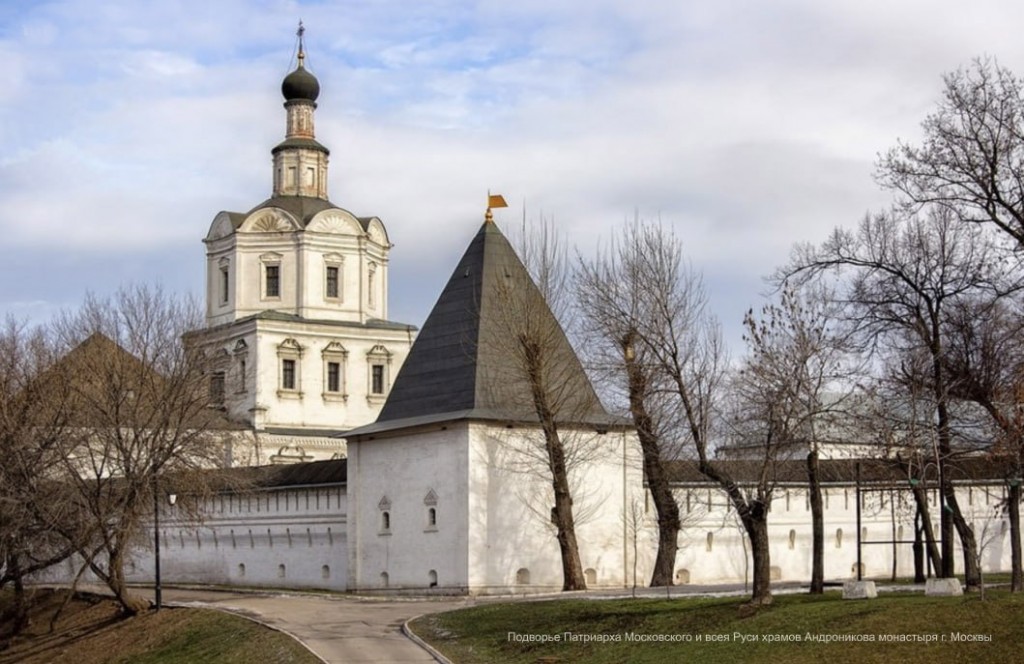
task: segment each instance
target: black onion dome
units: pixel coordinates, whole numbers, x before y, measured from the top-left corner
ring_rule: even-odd
[[[284,78],[281,88],[284,98],[288,101],[300,99],[315,101],[320,93],[320,86],[316,77],[305,69],[300,62],[299,67]]]

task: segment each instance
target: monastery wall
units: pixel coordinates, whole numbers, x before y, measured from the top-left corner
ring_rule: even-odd
[[[751,578],[747,543],[734,509],[719,489],[688,487],[675,490],[683,524],[676,564],[676,583],[708,584],[741,583]],[[901,540],[908,543],[894,545],[887,543],[861,545],[861,561],[865,578],[888,578],[892,573],[894,556],[897,576],[913,576],[914,505],[909,491],[888,493],[870,492],[862,493],[862,541]],[[806,582],[810,579],[812,547],[811,511],[806,490],[800,487],[782,487],[775,492],[768,520],[773,580]],[[1010,567],[1010,547],[1008,523],[999,506],[1005,498],[1005,486],[993,483],[957,487],[958,499],[982,549],[983,572],[1008,571]],[[824,487],[824,575],[826,580],[850,579],[856,576],[857,549],[856,488],[852,485]],[[656,515],[653,504],[645,500],[643,526],[638,537],[638,583],[643,586],[649,580],[657,547]],[[939,538],[937,491],[928,492],[934,531]],[[957,573],[963,573],[962,551],[958,537],[954,546]]]
[[[217,496],[208,504],[202,524],[190,523],[176,507],[169,507],[161,517],[161,576],[164,583],[231,585],[290,588],[322,588],[345,591],[347,578],[347,495],[344,485],[263,490],[239,495],[225,494]],[[128,567],[130,581],[150,583],[153,576],[153,554],[151,537],[148,545],[133,554]]]

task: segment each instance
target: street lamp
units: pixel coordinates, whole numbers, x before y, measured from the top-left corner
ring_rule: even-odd
[[[160,508],[158,496],[157,482],[154,476],[153,504],[154,510],[154,540],[155,562],[155,573],[154,577],[155,589],[155,610],[160,611],[162,604],[161,570],[160,563],[160,547],[159,514]],[[168,504],[172,506],[176,503],[177,495],[174,493],[167,493]]]

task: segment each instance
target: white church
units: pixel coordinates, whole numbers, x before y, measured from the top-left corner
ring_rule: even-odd
[[[466,220],[467,248],[421,329],[388,320],[389,237],[381,218],[355,215],[328,200],[328,149],[315,139],[314,120],[320,82],[306,69],[301,43],[297,68],[283,80],[286,138],[273,149],[272,196],[246,213],[220,212],[206,234],[206,328],[189,335],[187,342],[206,348],[211,361],[210,392],[213,404],[247,429],[232,448],[232,465],[262,465],[257,490],[222,494],[211,501],[201,524],[180,519],[172,506],[161,517],[161,555],[164,582],[316,588],[362,592],[475,593],[535,592],[562,588],[559,548],[551,521],[551,482],[535,469],[542,434],[523,382],[510,371],[508,294],[514,291],[553,333],[560,362],[558,380],[570,395],[559,415],[563,432],[582,453],[571,473],[581,561],[589,587],[621,588],[647,584],[657,544],[656,522],[643,481],[637,440],[631,428],[604,411],[580,362],[510,244],[488,214],[482,225]],[[862,519],[857,529],[857,493],[848,472],[825,481],[826,579],[847,579],[857,572],[859,542],[861,571],[868,577],[913,574],[911,547],[866,543],[913,538],[914,525],[906,491],[877,491],[861,494]],[[683,523],[676,567],[677,584],[749,581],[747,545],[724,495],[686,462],[679,462],[673,475]],[[811,542],[810,510],[801,474],[795,469],[779,483],[770,517],[773,579],[798,581],[810,578]],[[1006,495],[1003,480],[995,478],[964,484],[962,502],[978,532],[991,534],[982,557],[985,570],[1009,570],[1008,531],[995,506]],[[131,580],[143,582],[152,577],[152,550],[140,547],[129,566]],[[867,479],[877,487],[895,486],[890,477],[877,473]]]

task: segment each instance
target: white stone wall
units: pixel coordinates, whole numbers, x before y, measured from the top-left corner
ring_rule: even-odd
[[[696,584],[715,583],[742,583],[752,575],[748,565],[747,545],[740,524],[724,493],[716,489],[690,487],[675,490],[684,526],[680,535],[676,567],[678,580]],[[783,487],[776,490],[768,520],[769,528],[771,564],[775,569],[773,578],[784,581],[808,581],[811,573],[811,517],[806,491],[800,487]],[[824,536],[825,579],[847,579],[856,576],[857,546],[855,486],[825,487]],[[983,548],[982,561],[985,572],[1006,571],[1010,569],[1010,547],[1008,525],[996,506],[1004,497],[1004,486],[994,484],[988,486],[958,487],[958,499]],[[906,491],[895,499],[895,538],[893,534],[893,504],[888,494],[864,493],[861,522],[866,534],[865,540],[914,540],[912,496]],[[638,585],[645,585],[650,576],[657,545],[656,517],[652,503],[647,499],[644,531],[639,535]],[[893,549],[891,544],[863,544],[861,551],[864,577],[888,577],[892,573]],[[897,576],[913,576],[913,552],[910,543],[896,546]],[[933,490],[930,495],[935,534],[939,536],[938,511]],[[958,537],[954,546],[957,573],[963,570],[962,550]]]
[[[374,421],[382,408],[392,384],[411,347],[414,336],[411,330],[375,328],[303,321],[250,320],[233,326],[225,326],[192,336],[189,342],[203,345],[210,360],[210,370],[225,372],[224,407],[232,419],[250,424],[259,430],[270,428],[294,430],[341,431]],[[315,460],[329,459],[334,454],[345,455],[345,441],[334,437],[333,444],[308,450]],[[282,390],[282,361],[285,356],[296,362],[296,390]],[[341,363],[341,392],[327,391],[327,361]],[[371,364],[384,365],[384,395],[371,394]],[[293,340],[298,347],[297,353],[291,345]],[[344,350],[343,356],[337,353],[339,347]],[[244,376],[240,365],[245,361]]]
[[[209,503],[202,524],[190,523],[176,508],[170,507],[161,519],[161,575],[164,582],[271,587],[346,589],[348,561],[346,527],[347,497],[344,485],[323,486],[259,491],[243,494],[218,496]],[[147,582],[152,579],[153,553],[151,540],[147,549],[140,549],[132,555],[129,578],[132,582]]]
[[[312,218],[303,230],[301,222],[283,210],[264,208],[254,212],[235,230],[228,215],[222,212],[214,220],[205,241],[207,245],[207,325],[211,327],[230,323],[262,311],[273,310],[312,319],[358,322],[387,318],[389,253],[391,245],[384,224],[377,218],[370,219],[365,232],[360,221],[348,211],[335,208],[324,210]],[[268,296],[265,287],[265,268],[267,264],[279,265],[279,296]],[[328,297],[326,290],[326,269],[329,265],[339,268],[339,293],[337,298]],[[229,275],[228,299],[224,300],[221,271],[226,267]]]
[[[468,422],[456,422],[415,431],[405,431],[401,437],[387,437],[361,442],[349,441],[348,458],[349,488],[353,498],[349,505],[349,586],[354,590],[412,589],[429,590],[436,574],[437,589],[445,591],[464,592],[468,585],[469,524],[467,508],[468,442]],[[431,507],[435,510],[435,524],[431,526],[428,519]],[[389,522],[385,528],[385,511]]]
[[[540,429],[476,424],[471,427],[472,441],[470,483],[470,585],[474,592],[522,592],[561,588],[563,580],[560,550],[550,515],[553,504],[553,494]],[[629,568],[628,530],[625,518],[631,486],[639,486],[641,479],[635,435],[616,432],[598,434],[590,430],[562,430],[563,445],[578,450],[573,454],[585,462],[570,467],[570,480],[581,564],[587,574],[589,587],[623,587]]]
[[[561,556],[550,519],[552,487],[537,455],[542,449],[537,428],[510,428],[479,423],[455,422],[361,442],[349,441],[350,515],[350,586],[357,590],[429,590],[436,579],[437,591],[483,593],[528,592],[562,587]],[[595,587],[624,586],[628,562],[626,530],[622,514],[629,487],[640,482],[634,437],[618,433],[565,434],[587,450],[591,463],[572,471],[577,531],[582,564]],[[429,509],[436,508],[436,527],[429,527]],[[387,528],[382,520],[388,512]]]

